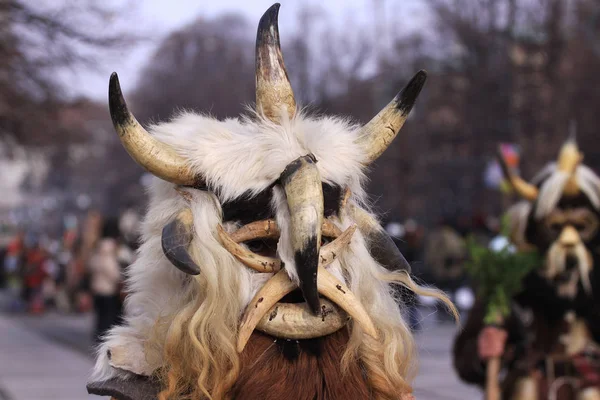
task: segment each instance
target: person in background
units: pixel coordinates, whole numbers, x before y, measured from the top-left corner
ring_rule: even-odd
[[[56,258],[58,267],[58,272],[56,278],[56,307],[60,312],[67,313],[71,310],[71,303],[68,294],[67,276],[68,272],[68,268],[73,259],[72,242],[67,240],[66,235],[64,235],[60,250],[59,251]]]
[[[88,211],[87,215],[82,223],[80,235],[76,243],[75,257],[71,264],[70,273],[68,278],[74,291],[76,308],[78,312],[87,312],[93,308],[93,292],[91,285],[90,269],[89,267],[91,258],[97,247],[102,236],[103,222],[102,214],[98,211],[93,209]],[[118,230],[112,227],[112,235],[118,237]],[[112,221],[111,225],[116,225]]]
[[[48,272],[45,268],[45,263],[47,259],[47,253],[42,246],[38,237],[34,234],[28,234],[25,239],[25,257],[22,271],[23,281],[23,299],[27,306],[29,312],[35,314],[43,313],[45,308],[43,292],[43,285],[45,280],[48,276]]]
[[[19,295],[22,291],[23,282],[21,276],[24,258],[24,232],[20,230],[10,242],[7,247],[3,265],[6,283],[11,299],[9,307],[11,311],[20,311],[24,306]]]
[[[45,256],[41,266],[44,273],[44,278],[41,287],[41,300],[45,309],[50,308],[54,308],[56,305],[56,279],[58,275],[58,265],[55,260],[56,250],[53,245],[51,240],[49,238],[45,238],[42,242],[41,247],[43,248]]]
[[[105,333],[114,325],[118,322],[121,312],[121,301],[120,296],[122,277],[122,269],[119,260],[119,228],[118,221],[113,219],[106,219],[103,224],[102,230],[102,234],[93,251],[89,263],[89,271],[90,285],[93,296],[94,308],[96,316],[96,323],[94,333],[94,339],[97,343]]]
[[[470,313],[462,331],[455,338],[453,350],[454,366],[460,378],[465,382],[485,387],[491,382],[499,385],[502,399],[554,400],[600,400],[600,275],[596,273],[600,264],[600,176],[581,162],[584,158],[572,135],[562,147],[556,162],[549,163],[530,183],[510,169],[501,152],[498,158],[504,174],[513,189],[523,199],[509,208],[504,218],[506,224],[505,237],[497,236],[489,246],[494,250],[500,250],[511,244],[509,251],[525,254],[535,250],[538,255],[538,266],[521,280],[521,291],[510,299],[508,314],[500,324],[491,324],[486,320],[487,306],[483,298],[478,298]],[[500,359],[500,373],[487,374],[489,359]]]
[[[119,227],[121,235],[121,242],[128,248],[132,251],[137,250],[139,238],[140,226],[140,218],[138,214],[133,207],[129,207],[122,212],[119,221]]]
[[[56,278],[56,306],[59,311],[63,313],[67,313],[71,311],[73,307],[72,296],[72,291],[69,284],[69,275],[72,274],[71,270],[75,261],[75,255],[76,243],[78,238],[77,227],[77,219],[73,216],[66,216],[64,222],[64,230],[56,257],[56,261],[58,265],[58,270]]]
[[[464,266],[467,256],[466,242],[461,233],[468,234],[469,227],[466,225],[467,218],[459,218],[460,221],[455,224],[451,224],[449,220],[442,219],[434,229],[428,235],[425,245],[425,269],[422,275],[424,280],[431,282],[446,293],[456,305],[458,300],[461,296],[462,290],[467,282],[467,277]],[[449,320],[449,316],[445,313],[437,314],[443,322]]]
[[[429,279],[441,289],[449,293],[453,293],[463,282],[465,278],[464,263],[466,259],[467,253],[465,240],[461,235],[459,230],[454,228],[447,220],[443,219],[439,223],[428,236],[425,246],[425,265],[427,269],[426,273]]]

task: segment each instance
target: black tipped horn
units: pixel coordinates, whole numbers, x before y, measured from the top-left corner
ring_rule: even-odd
[[[348,209],[351,215],[356,222],[360,231],[364,237],[370,253],[376,261],[390,271],[398,270],[404,270],[410,273],[411,269],[410,265],[387,232],[382,228],[376,219],[364,210],[352,204],[348,204]]]
[[[421,69],[385,108],[381,111],[369,122],[364,126],[358,140],[363,146],[367,155],[366,163],[370,163],[376,160],[387,148],[400,131],[415,103],[426,81],[427,77],[427,72]]]
[[[409,273],[411,272],[411,267],[390,236],[382,229],[378,229],[366,233],[366,238],[368,242],[368,247],[370,253],[376,261],[387,269],[392,271],[397,270],[403,270]]]
[[[319,260],[319,253],[321,242],[321,229],[323,224],[324,206],[322,187],[320,176],[316,166],[314,156],[308,155],[299,158],[288,165],[281,175],[280,180],[285,192],[291,218],[291,236],[295,262],[300,284],[300,288],[307,303],[311,310],[316,316],[320,311],[320,304],[317,283],[317,275]]]
[[[122,93],[117,74],[112,72],[109,83],[109,106],[112,122],[122,144],[132,158],[147,171],[160,178],[176,184],[190,186],[200,186],[203,180],[191,172],[183,159],[179,156],[167,145],[158,141],[143,128],[129,110]]]
[[[199,267],[194,261],[190,255],[188,249],[193,238],[193,232],[192,227],[193,221],[190,209],[185,209],[172,221],[163,228],[161,242],[163,252],[168,260],[177,268],[183,272],[190,275],[197,275],[201,272]]]
[[[320,311],[320,303],[317,282],[317,275],[319,255],[319,247],[317,244],[320,240],[315,236],[311,236],[307,242],[305,248],[295,251],[294,258],[296,266],[301,290],[304,298],[311,311],[317,316]]]
[[[114,126],[123,126],[131,123],[131,116],[121,90],[118,76],[116,72],[113,72],[110,77],[109,82],[109,108],[112,121]]]
[[[419,70],[414,76],[402,90],[397,95],[394,100],[396,103],[396,107],[403,115],[408,116],[414,105],[426,81],[427,77],[427,72],[424,70]]]
[[[286,107],[289,118],[294,116],[296,108],[296,104],[293,92],[285,66],[280,46],[280,41],[278,27],[278,15],[280,4],[276,3],[267,10],[261,18],[258,26],[256,44],[256,102],[257,110],[273,121],[278,123],[280,115],[281,107]]]

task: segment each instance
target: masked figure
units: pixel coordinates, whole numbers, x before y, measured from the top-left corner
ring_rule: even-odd
[[[465,241],[449,224],[440,224],[429,235],[425,249],[425,264],[431,277],[433,282],[439,287],[447,291],[454,291],[465,281],[464,262],[467,256]]]
[[[503,159],[499,156],[504,173],[516,192],[526,200],[513,206],[509,211],[511,241],[519,252],[534,248],[544,262],[524,279],[522,292],[514,298],[510,317],[502,327],[483,327],[483,304],[476,304],[463,331],[456,339],[454,353],[456,369],[463,380],[483,385],[486,373],[484,361],[490,357],[501,356],[506,373],[501,386],[504,399],[600,399],[600,370],[598,341],[600,337],[600,311],[595,294],[599,289],[593,268],[600,260],[600,211],[600,179],[582,163],[583,157],[573,137],[563,145],[557,161],[548,165],[529,183],[511,173]]]
[[[278,3],[266,12],[259,23],[256,50],[256,110],[252,115],[221,121],[202,115],[182,113],[170,122],[144,129],[127,109],[115,74],[110,78],[109,99],[112,121],[126,150],[139,164],[158,177],[150,187],[150,205],[142,227],[142,242],[136,261],[129,267],[124,325],[111,329],[99,349],[89,392],[124,399],[411,399],[411,380],[414,375],[415,350],[413,340],[398,307],[393,282],[418,292],[444,298],[437,292],[417,287],[408,275],[409,266],[392,241],[365,206],[367,198],[363,186],[365,168],[381,155],[402,127],[426,79],[425,71],[418,72],[392,102],[362,128],[341,118],[305,116],[296,105],[279,46]]]

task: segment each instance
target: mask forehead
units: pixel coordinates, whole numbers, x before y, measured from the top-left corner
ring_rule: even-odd
[[[224,202],[222,206],[224,222],[238,222],[245,224],[259,220],[274,218],[275,214],[273,207],[273,190],[275,183],[271,186],[255,195],[249,194],[234,200]],[[325,217],[329,217],[338,213],[342,191],[340,186],[323,183],[322,186],[324,201],[324,213]]]

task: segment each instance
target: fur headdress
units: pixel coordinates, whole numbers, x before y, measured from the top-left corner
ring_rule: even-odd
[[[394,282],[447,301],[442,294],[416,286],[409,277],[409,265],[366,206],[367,200],[362,186],[365,168],[382,154],[401,129],[427,77],[424,71],[418,72],[395,98],[365,126],[360,127],[338,117],[311,117],[298,110],[279,46],[276,3],[259,20],[256,49],[256,111],[249,116],[221,121],[200,114],[182,113],[169,122],[143,128],[127,108],[115,73],[110,78],[109,101],[113,123],[125,148],[140,165],[159,178],[152,184],[150,205],[143,226],[143,237],[137,261],[129,268],[125,323],[111,330],[99,350],[93,380],[128,379],[135,375],[159,377],[163,398],[232,398],[255,398],[250,394],[302,381],[308,385],[321,373],[325,382],[316,384],[316,391],[332,390],[328,398],[356,395],[351,371],[374,398],[395,398],[410,391],[410,380],[414,374],[413,340],[399,311]],[[303,351],[287,358],[283,367],[275,361],[282,354],[272,349],[273,341],[303,348],[305,343],[319,343],[320,349],[307,358],[316,362],[309,373],[302,370]],[[261,398],[290,398],[291,394],[266,392]],[[297,398],[322,398],[309,390]],[[259,352],[260,343],[270,344]]]
[[[600,178],[588,167],[582,164],[583,156],[578,147],[573,133],[570,138],[564,143],[559,153],[558,160],[547,165],[532,179],[532,183],[528,183],[509,169],[500,151],[498,153],[498,158],[504,174],[516,192],[523,198],[531,202],[537,202],[535,217],[539,219],[549,214],[562,197],[573,198],[582,193],[588,198],[595,208],[600,208]]]
[[[547,164],[529,183],[510,171],[500,151],[498,157],[504,174],[515,190],[525,200],[511,207],[507,214],[512,242],[522,249],[534,247],[543,254],[546,260],[540,272],[560,287],[569,287],[569,296],[574,296],[579,277],[584,288],[589,294],[592,290],[589,274],[592,268],[596,246],[600,239],[600,178],[588,167],[582,164],[583,155],[578,148],[573,131],[570,138],[561,147],[557,161]]]

